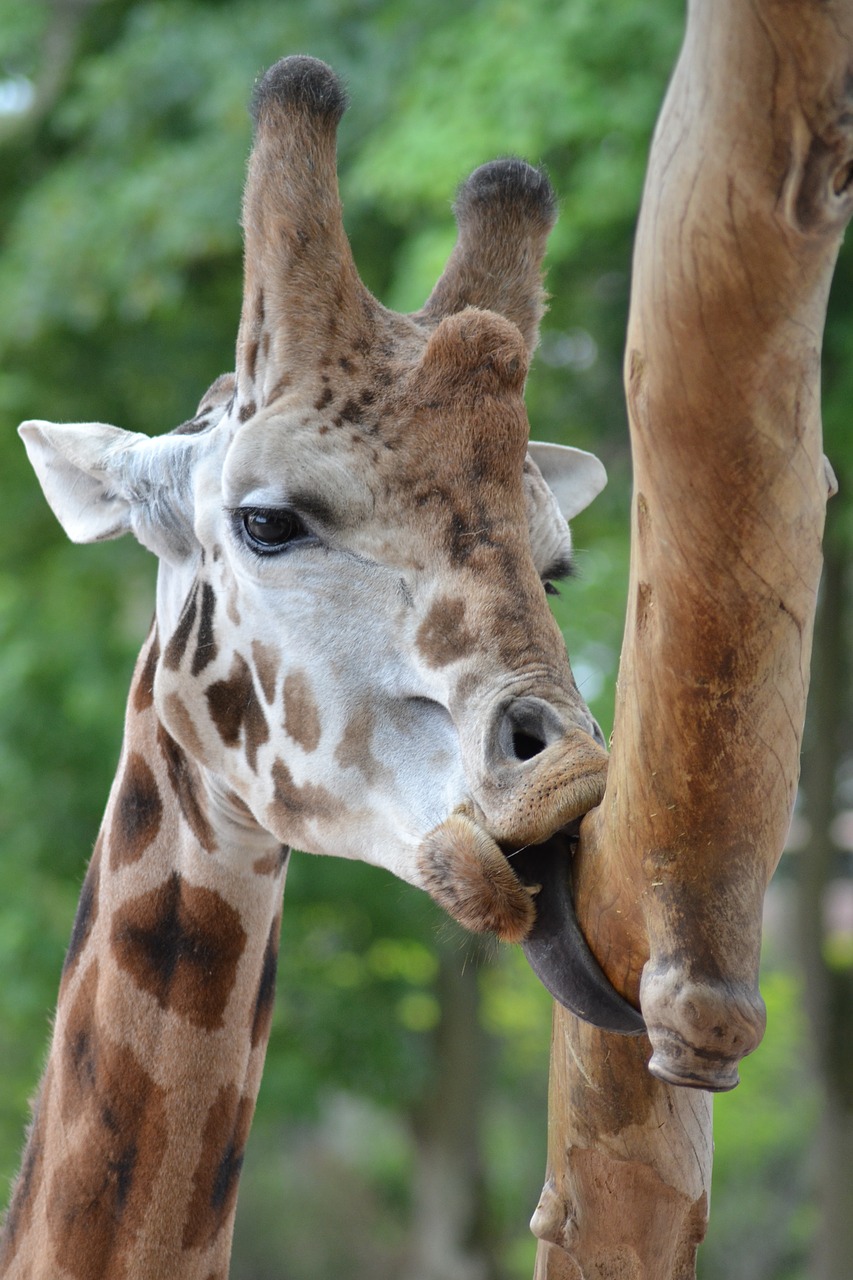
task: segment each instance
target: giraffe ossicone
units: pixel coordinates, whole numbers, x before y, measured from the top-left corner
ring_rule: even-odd
[[[336,176],[335,132],[346,102],[336,77],[324,64],[302,57],[282,60],[260,82],[253,102],[256,130],[244,201],[245,279],[235,372],[214,382],[192,420],[156,439],[103,424],[24,423],[20,430],[45,494],[71,539],[87,543],[131,532],[160,559],[155,620],[131,689],[122,761],[81,901],[63,980],[52,1052],[3,1247],[9,1275],[213,1276],[226,1266],[239,1162],[260,1077],[274,975],[285,846],[377,863],[427,891],[465,926],[524,943],[545,983],[582,1016],[615,1030],[636,1031],[643,1022],[604,979],[571,917],[571,894],[537,918],[538,885],[568,884],[567,831],[602,798],[608,762],[599,731],[577,690],[543,585],[569,571],[572,548],[566,520],[584,508],[606,482],[602,465],[583,451],[530,443],[522,393],[543,307],[541,264],[556,205],[546,176],[517,159],[486,164],[467,180],[457,197],[458,240],[444,273],[421,311],[403,316],[383,308],[359,281],[343,226]],[[51,1118],[62,1113],[66,1155],[83,1161],[69,1185],[50,1166]],[[113,1095],[119,1077],[136,1082],[123,1112]],[[203,1085],[187,1074],[188,1054],[206,1065]],[[180,1152],[164,1138],[177,1123],[187,1142]]]

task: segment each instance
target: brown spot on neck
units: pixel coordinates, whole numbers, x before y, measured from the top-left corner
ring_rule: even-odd
[[[88,940],[98,915],[101,853],[103,845],[103,833],[101,833],[96,843],[83,884],[76,912],[70,940],[63,967],[62,981],[64,986],[72,974]]]
[[[132,693],[132,701],[134,709],[140,714],[149,709],[153,704],[153,689],[155,675],[160,654],[159,637],[155,626],[152,633],[148,647],[141,665],[138,670]]]
[[[204,1249],[212,1244],[221,1230],[232,1220],[236,1206],[237,1190],[254,1109],[254,1098],[240,1096],[235,1086],[227,1085],[222,1087],[209,1110],[203,1133],[201,1154],[193,1178],[194,1189],[183,1233],[183,1249]]]
[[[268,854],[255,860],[252,865],[253,872],[258,875],[269,876],[278,875],[285,867],[289,859],[290,849],[287,845],[282,845],[278,853]]]
[[[59,1162],[52,1168],[47,1203],[48,1228],[55,1249],[69,1275],[78,1280],[89,1280],[94,1276],[125,1276],[127,1248],[146,1221],[150,1208],[150,1192],[166,1150],[168,1136],[163,1093],[129,1048],[111,1039],[111,1029],[100,1025],[97,1016],[98,968],[94,963],[80,986],[62,1034],[61,1057],[56,1064],[60,1075],[64,1139]]]
[[[100,972],[98,961],[93,960],[78,987],[63,1027],[64,1040],[58,1104],[65,1124],[71,1126],[87,1105],[96,1082],[97,1068],[97,1034],[95,1022],[95,1009]]]
[[[167,769],[168,780],[173,794],[177,801],[181,814],[201,846],[207,853],[216,850],[216,838],[206,813],[206,804],[197,767],[161,723],[157,733],[158,745]],[[169,710],[177,710],[172,702],[181,703],[176,694],[170,696]],[[181,718],[176,716],[176,725],[181,727]]]
[[[273,1013],[278,959],[281,922],[280,912],[271,926],[264,954],[251,1022],[251,1044],[253,1049],[260,1045],[267,1045]]]
[[[195,1025],[209,1031],[221,1027],[247,939],[238,912],[216,892],[189,883],[175,871],[158,888],[124,902],[113,914],[111,941],[115,959],[141,989],[153,996],[164,1010],[171,1010]]]
[[[117,800],[114,821],[109,835],[110,867],[114,870],[139,860],[158,835],[163,815],[163,806],[157,781],[145,758],[136,751],[132,751],[127,755]]]
[[[177,626],[164,651],[163,659],[166,667],[172,670],[178,670],[186,650],[195,621],[197,612],[197,600],[199,585],[196,581],[187,596]]]

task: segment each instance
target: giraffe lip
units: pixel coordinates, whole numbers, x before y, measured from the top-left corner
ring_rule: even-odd
[[[641,1014],[610,983],[587,943],[576,917],[571,887],[570,860],[578,839],[580,822],[579,818],[542,843],[524,848],[508,855],[508,860],[519,880],[528,887],[541,886],[536,897],[536,921],[521,946],[530,966],[551,995],[574,1015],[602,1030],[629,1035],[642,1034],[646,1028]]]

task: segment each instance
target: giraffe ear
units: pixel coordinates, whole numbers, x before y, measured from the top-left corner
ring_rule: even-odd
[[[603,464],[592,454],[576,448],[556,444],[530,441],[528,445],[528,454],[541,473],[544,480],[556,498],[564,518],[568,521],[587,507],[606,485],[607,475]]]
[[[178,559],[188,552],[193,537],[189,458],[195,437],[150,437],[101,423],[55,424],[43,421],[27,421],[18,429],[49,505],[72,541],[82,543],[104,541],[131,531],[141,543],[156,554]]]

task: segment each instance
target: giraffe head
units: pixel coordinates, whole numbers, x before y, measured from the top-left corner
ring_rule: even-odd
[[[335,167],[335,131],[346,103],[338,81],[324,64],[299,56],[277,63],[260,82],[254,101],[256,132],[244,201],[245,285],[235,373],[216,381],[194,420],[156,439],[100,424],[25,423],[20,430],[48,498],[71,539],[86,542],[132,533],[159,557],[155,704],[164,726],[200,770],[214,829],[236,822],[307,850],[371,861],[426,889],[464,925],[518,941],[528,936],[536,918],[535,897],[512,868],[514,851],[549,839],[601,801],[607,762],[599,731],[574,685],[562,638],[547,606],[545,584],[568,569],[571,547],[566,520],[589,503],[605,482],[601,463],[581,451],[530,444],[522,393],[542,309],[541,263],[556,204],[544,175],[516,159],[485,165],[464,183],[456,205],[459,239],[444,273],[421,311],[408,317],[385,310],[360,282],[343,228]]]

